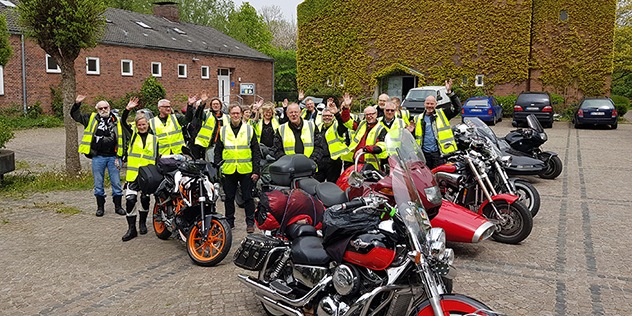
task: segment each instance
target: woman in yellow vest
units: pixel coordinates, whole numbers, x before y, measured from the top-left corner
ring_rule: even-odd
[[[272,102],[268,102],[255,109],[255,118],[251,121],[258,139],[259,143],[271,148],[274,143],[274,135],[278,128],[280,124],[278,120],[274,115],[274,110],[275,106]],[[254,105],[256,107],[258,103]]]
[[[327,101],[328,105],[322,112],[323,123],[319,127],[319,134],[326,141],[325,151],[322,158],[318,163],[318,171],[315,175],[315,179],[321,182],[325,181],[335,183],[341,175],[343,163],[341,157],[350,151],[346,142],[347,129],[344,125],[340,114],[332,98]]]
[[[254,217],[255,208],[252,193],[253,185],[259,176],[260,150],[254,130],[252,126],[242,122],[242,108],[239,104],[234,104],[229,107],[229,113],[231,122],[220,129],[219,138],[215,146],[215,154],[214,161],[217,162],[223,160],[221,171],[223,175],[223,184],[225,195],[225,208],[227,221],[233,229],[235,226],[235,207],[234,200],[238,184],[241,188],[241,191],[245,206],[247,230],[247,233],[253,233],[255,224]]]
[[[124,128],[132,135],[131,140],[129,144],[126,179],[127,183],[126,198],[126,210],[127,214],[128,230],[122,238],[123,241],[128,241],[136,237],[137,233],[146,234],[147,230],[146,222],[148,215],[150,203],[150,197],[144,193],[141,194],[141,203],[142,209],[140,212],[139,227],[138,233],[135,227],[137,214],[136,209],[137,198],[140,187],[136,181],[138,173],[140,167],[148,165],[155,164],[158,156],[158,144],[157,137],[149,133],[149,125],[148,120],[142,112],[137,114],[135,121],[135,129],[128,124],[124,124]],[[125,123],[130,111],[138,104],[138,98],[132,98],[126,107],[121,120]]]

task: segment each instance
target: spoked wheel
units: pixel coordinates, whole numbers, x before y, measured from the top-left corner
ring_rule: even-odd
[[[548,158],[547,167],[545,171],[542,174],[538,175],[542,178],[547,179],[554,179],[561,174],[563,166],[561,160],[558,156]],[[543,157],[539,157],[540,160],[541,159]]]
[[[539,210],[541,201],[539,193],[535,187],[530,183],[526,181],[522,180],[516,180],[514,183],[516,194],[519,198],[519,201],[527,207],[533,217],[535,217]]]
[[[224,219],[213,219],[211,222],[207,239],[205,239],[201,231],[200,231],[202,223],[200,221],[193,226],[187,238],[187,251],[190,257],[197,265],[204,266],[212,266],[217,264],[223,260],[230,250],[232,239],[232,233],[228,222]]]
[[[159,205],[158,199],[155,203],[153,213],[153,224],[154,230],[156,235],[159,239],[166,240],[170,237],[172,233],[167,228],[163,221],[163,217],[167,212],[167,205]]]
[[[498,219],[496,214],[493,209],[491,204],[488,204],[483,211],[483,214],[491,221],[496,224],[496,232],[493,233],[492,237],[499,242],[511,244],[516,244],[528,237],[532,229],[533,221],[531,214],[521,202],[517,201],[509,205],[507,201],[497,200],[495,203],[502,219]]]
[[[456,294],[445,294],[441,296],[441,306],[445,315],[455,316],[460,315],[482,315],[490,316],[499,314],[493,312],[491,309],[481,302],[467,296]],[[429,300],[426,299],[417,305],[409,315],[410,316],[435,316],[434,312]]]

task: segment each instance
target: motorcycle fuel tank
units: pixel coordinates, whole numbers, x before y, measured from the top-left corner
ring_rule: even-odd
[[[476,243],[486,239],[495,231],[495,226],[484,217],[471,211],[470,210],[446,200],[444,200],[437,216],[431,220],[432,227],[440,227],[444,229],[448,241],[472,243]]]
[[[346,249],[343,260],[360,266],[375,270],[382,270],[388,267],[394,259],[396,254],[394,242],[382,233],[365,233],[351,239]]]

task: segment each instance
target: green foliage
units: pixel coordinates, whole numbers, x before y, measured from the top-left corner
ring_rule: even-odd
[[[611,98],[615,104],[615,108],[617,109],[617,112],[620,117],[624,116],[626,114],[630,107],[630,100],[628,97],[616,95],[611,95]]]
[[[2,121],[0,121],[0,148],[5,148],[5,144],[10,140],[14,138],[15,136],[12,130]]]
[[[49,128],[63,126],[63,119],[49,115],[43,115],[41,104],[39,101],[34,104],[27,107],[27,114],[25,114],[21,105],[15,103],[8,107],[0,108],[0,123],[12,130],[40,127]]]
[[[158,113],[157,104],[159,100],[164,99],[166,95],[166,91],[161,83],[160,84],[154,76],[149,76],[144,82],[141,88],[140,95],[141,102],[143,103],[144,107],[150,109],[153,113]]]
[[[43,113],[43,109],[40,101],[37,101],[35,104],[28,106],[27,107],[26,117],[31,119],[35,119],[39,117]]]
[[[257,50],[266,50],[270,48],[270,43],[272,39],[272,35],[268,29],[261,16],[257,14],[256,9],[247,2],[244,2],[239,8],[238,10],[233,10],[228,16],[228,20],[226,34],[243,43]]]
[[[562,113],[570,106],[565,104],[565,99],[563,96],[551,93],[551,100],[553,111],[553,113]],[[557,102],[557,104],[553,103]]]
[[[50,88],[51,98],[51,107],[54,116],[59,118],[63,118],[63,98],[62,94],[61,83],[56,87],[52,84],[48,87]]]
[[[328,87],[317,85],[313,85],[304,90],[305,96],[310,96],[322,98],[331,97],[337,98],[341,98],[343,93],[334,87]]]
[[[511,95],[507,96],[495,96],[495,97],[499,104],[501,104],[503,108],[503,116],[506,117],[511,117],[513,116],[513,112],[515,101],[517,100],[517,96],[513,92]]]
[[[296,80],[297,75],[296,58],[296,51],[292,50],[284,50],[277,48],[270,48],[265,53],[269,56],[275,59],[274,71],[275,77],[275,101],[281,101],[286,98],[293,100],[297,98],[296,90],[298,90]]]
[[[8,63],[9,59],[13,56],[13,51],[11,45],[9,41],[9,37],[10,35],[8,31],[6,17],[4,14],[0,14],[0,65],[4,67]]]
[[[630,98],[632,98],[632,73],[626,75],[622,73],[614,73],[612,77],[613,77],[612,85],[611,90],[611,94],[623,96]]]
[[[234,11],[234,3],[229,0],[178,0],[178,10],[180,20],[202,25],[205,25],[213,27],[225,33],[227,30],[228,19],[227,18],[232,11]]]
[[[59,171],[49,171],[41,173],[34,173],[28,170],[24,170],[6,175],[0,183],[0,193],[9,194],[17,194],[25,192],[46,192],[62,190],[84,190],[92,188],[94,184],[94,180],[91,171],[82,169],[76,176],[69,176],[67,173]],[[106,181],[109,182],[108,177],[106,177]],[[106,187],[110,184],[106,183]]]

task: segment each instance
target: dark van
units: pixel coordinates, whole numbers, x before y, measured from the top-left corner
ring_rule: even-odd
[[[527,115],[534,114],[543,127],[552,127],[553,123],[553,110],[552,105],[556,103],[552,103],[550,94],[547,92],[523,92],[518,95],[516,102],[515,100],[514,108],[513,119],[518,125],[522,125],[526,124]]]

